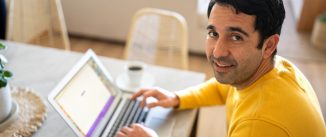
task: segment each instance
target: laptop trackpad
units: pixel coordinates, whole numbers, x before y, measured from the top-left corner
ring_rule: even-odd
[[[149,114],[145,123],[146,126],[156,131],[156,134],[157,132],[159,136],[166,137],[171,137],[173,132],[173,129],[175,125],[176,120],[175,119],[173,116],[173,112],[172,109],[166,109],[159,107],[155,108],[150,110],[152,111]]]
[[[173,129],[175,122],[174,118],[168,118],[164,119],[157,117],[150,117],[150,118],[147,124],[145,125],[148,127],[156,131],[156,132],[159,136],[166,137],[171,137],[172,135]]]

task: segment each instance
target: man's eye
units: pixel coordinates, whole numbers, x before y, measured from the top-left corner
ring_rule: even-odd
[[[213,38],[217,37],[218,35],[218,33],[216,32],[211,31],[207,33],[209,34],[208,35]]]
[[[231,39],[234,41],[238,41],[243,40],[241,36],[236,35],[232,35],[234,36],[231,36]]]

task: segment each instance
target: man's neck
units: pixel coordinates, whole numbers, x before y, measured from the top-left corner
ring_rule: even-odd
[[[273,59],[269,58],[265,59],[263,59],[260,65],[255,73],[248,79],[244,82],[238,85],[233,85],[239,90],[240,90],[250,86],[251,85],[261,77],[274,68],[274,64]]]

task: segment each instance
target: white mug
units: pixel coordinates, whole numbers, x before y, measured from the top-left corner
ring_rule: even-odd
[[[136,61],[130,61],[132,62],[128,62],[126,66],[126,70],[128,81],[129,86],[134,87],[139,87],[141,83],[143,77],[143,73],[144,73],[146,67],[145,63],[140,62]]]

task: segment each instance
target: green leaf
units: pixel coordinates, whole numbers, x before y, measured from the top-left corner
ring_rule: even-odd
[[[14,75],[9,71],[7,70],[4,70],[4,67],[7,62],[7,60],[1,53],[0,55],[0,88],[3,87],[5,87],[6,86],[8,81],[6,81]],[[6,49],[6,46],[4,44],[0,43],[0,50]]]
[[[0,78],[0,88],[5,87],[7,84],[7,80],[6,80],[2,78]]]
[[[0,50],[6,49],[6,46],[4,44],[0,43]]]
[[[9,78],[13,76],[13,75],[10,71],[6,70],[3,72],[3,76],[7,78]]]

